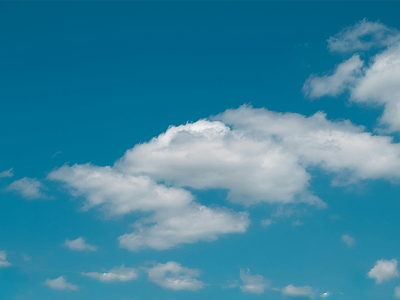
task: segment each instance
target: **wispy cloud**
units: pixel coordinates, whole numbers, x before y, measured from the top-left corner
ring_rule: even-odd
[[[138,274],[136,269],[132,268],[127,268],[123,266],[119,267],[116,267],[112,269],[107,272],[102,273],[96,272],[82,273],[82,275],[107,283],[112,282],[119,281],[124,282],[133,280],[138,278]]]
[[[8,253],[4,250],[2,251],[0,251],[0,268],[7,267],[11,265],[7,260],[6,258],[7,254]]]
[[[11,177],[13,177],[14,173],[13,172],[13,168],[9,168],[11,169],[0,172],[0,178]]]

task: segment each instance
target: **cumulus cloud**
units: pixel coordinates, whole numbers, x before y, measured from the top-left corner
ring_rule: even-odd
[[[221,188],[229,191],[228,196],[231,201],[251,205],[259,202],[282,203],[294,203],[303,202],[323,207],[325,203],[308,191],[309,181],[311,176],[307,171],[307,167],[315,166],[334,173],[340,173],[342,178],[353,180],[399,177],[400,172],[393,164],[400,166],[400,146],[392,143],[392,138],[385,136],[376,136],[363,131],[362,127],[352,125],[349,121],[333,122],[326,119],[326,115],[320,112],[310,117],[289,113],[284,114],[272,112],[265,109],[254,109],[247,106],[243,106],[238,109],[226,111],[210,120],[201,120],[195,123],[169,128],[166,132],[146,143],[140,144],[127,151],[124,157],[115,166],[124,173],[139,174],[147,174],[158,180],[180,187],[188,186],[197,189]]]
[[[14,173],[13,172],[13,168],[9,168],[11,169],[0,172],[0,178],[11,177],[13,177]]]
[[[378,260],[373,268],[367,274],[369,278],[374,279],[375,279],[377,285],[378,284],[399,277],[399,274],[397,269],[397,265],[398,263],[396,259],[388,260],[381,259],[383,260]]]
[[[355,245],[355,239],[351,237],[348,235],[343,235],[342,237],[342,241],[347,244],[348,247],[351,247]]]
[[[7,267],[11,265],[7,260],[6,258],[7,254],[8,253],[4,250],[2,251],[0,251],[0,268]]]
[[[364,20],[354,26],[347,28],[336,36],[328,39],[328,48],[337,51],[346,51],[361,50],[365,51],[372,47],[386,47],[383,51],[370,57],[366,55],[369,59],[367,64],[361,60],[359,54],[355,54],[352,58],[341,63],[331,75],[320,76],[312,75],[305,83],[303,89],[306,95],[311,98],[316,98],[324,96],[336,96],[346,90],[350,91],[350,101],[375,106],[383,106],[384,110],[382,115],[379,120],[380,130],[387,132],[400,131],[400,32],[395,29],[391,29],[378,22],[369,22]]]
[[[306,96],[312,99],[321,97],[326,96],[332,96],[334,97],[344,92],[344,90],[353,86],[357,80],[358,77],[361,73],[361,69],[364,63],[360,58],[359,54],[355,54],[349,59],[339,64],[335,69],[331,75],[326,75],[322,76],[312,75],[307,79],[303,87],[303,91]]]
[[[196,278],[200,276],[200,271],[196,269],[191,269],[186,267],[182,267],[179,263],[171,261],[164,264],[158,264],[148,269],[147,268],[148,278],[149,281],[167,289],[171,289],[176,291],[181,290],[185,290],[196,291],[203,288],[204,284],[202,281],[198,281]]]
[[[122,265],[121,267],[115,267],[108,271],[109,272],[102,273],[96,272],[82,273],[82,275],[107,283],[112,282],[118,281],[125,282],[133,280],[138,278],[138,274],[136,269],[134,268],[127,268]]]
[[[240,270],[240,279],[242,280],[243,284],[240,288],[242,291],[248,293],[263,294],[265,289],[269,288],[269,281],[265,279],[262,275],[250,275],[250,270],[248,269],[246,270]]]
[[[282,289],[281,291],[283,296],[298,297],[309,297],[311,298],[315,296],[315,293],[312,287],[308,286],[296,287],[292,284],[290,284]]]
[[[24,177],[23,179],[17,180],[10,184],[7,188],[8,191],[14,191],[18,192],[21,196],[27,199],[29,199],[47,198],[47,197],[43,192],[46,188],[44,185],[35,178],[30,178]]]
[[[65,278],[62,276],[52,280],[48,278],[45,282],[44,284],[51,288],[51,289],[62,290],[72,290],[76,291],[78,290],[78,286],[67,282]]]
[[[277,113],[263,109],[255,109],[249,106],[243,106],[237,109],[231,109],[213,117],[184,125],[172,126],[165,132],[145,143],[138,144],[127,152],[114,166],[100,167],[89,164],[82,165],[64,166],[49,173],[48,179],[62,181],[73,196],[84,196],[84,209],[99,207],[110,215],[120,215],[135,212],[143,212],[147,215],[134,224],[132,232],[119,237],[120,246],[134,251],[150,247],[159,250],[167,249],[181,244],[216,240],[219,236],[230,233],[244,233],[249,225],[248,214],[244,212],[236,212],[222,208],[207,207],[196,202],[193,195],[185,188],[200,190],[213,189],[224,189],[228,191],[228,200],[248,206],[262,202],[282,205],[304,203],[324,209],[327,205],[310,190],[311,170],[318,169],[336,175],[333,184],[338,185],[351,184],[363,180],[384,178],[390,180],[400,178],[400,145],[392,142],[392,137],[374,135],[348,121],[330,121],[322,111],[308,117],[293,113]]]
[[[75,251],[97,251],[97,247],[86,243],[84,238],[82,237],[80,237],[75,240],[68,240],[67,238],[63,245],[68,248]]]
[[[389,28],[385,25],[379,22],[371,22],[365,19],[352,26],[349,26],[334,36],[328,39],[328,48],[330,51],[343,52],[350,52],[362,50],[368,50],[374,47],[383,47],[391,45],[399,40],[399,32],[395,29]]]

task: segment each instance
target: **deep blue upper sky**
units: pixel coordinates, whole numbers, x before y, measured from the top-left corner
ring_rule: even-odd
[[[184,185],[202,205],[227,207],[236,211],[247,211],[251,223],[245,233],[221,235],[217,240],[184,244],[165,250],[148,249],[133,253],[119,247],[117,238],[130,230],[130,225],[143,216],[140,212],[106,218],[100,209],[81,210],[84,197],[73,198],[60,182],[47,179],[50,172],[64,165],[91,163],[96,166],[110,166],[136,144],[149,141],[167,130],[169,126],[194,122],[249,103],[255,108],[264,107],[271,111],[299,113],[307,117],[324,110],[328,120],[347,119],[371,132],[376,128],[383,106],[356,105],[348,101],[348,93],[311,102],[302,92],[303,84],[311,74],[324,74],[352,55],[347,53],[328,53],[326,39],[366,18],[372,22],[380,21],[388,27],[400,29],[400,2],[321,1],[301,2],[191,2],[0,2],[0,141],[0,172],[12,168],[15,176],[0,178],[0,250],[6,250],[9,267],[0,268],[0,299],[29,300],[66,299],[164,300],[173,299],[283,299],[281,291],[267,290],[262,294],[247,292],[229,285],[243,286],[239,271],[249,268],[252,276],[258,274],[273,281],[271,287],[280,289],[291,284],[297,287],[311,286],[317,295],[330,291],[333,299],[354,300],[393,299],[393,286],[400,284],[399,278],[378,285],[366,275],[378,260],[400,258],[399,187],[396,179],[389,180],[384,176],[343,186],[332,186],[333,174],[317,168],[309,171],[312,176],[310,181],[312,192],[328,204],[328,208],[320,210],[300,203],[302,213],[278,218],[266,229],[260,225],[261,220],[272,219],[278,206],[264,203],[248,206],[227,201],[227,188],[198,188]],[[144,267],[170,261],[179,262],[183,267],[199,269],[202,274],[196,278],[208,285],[197,291],[175,291],[150,283]],[[122,265],[138,269],[138,280],[104,283],[82,276],[80,272],[104,272]],[[24,177],[35,178],[46,186],[47,199],[28,200],[8,188],[11,183]],[[97,245],[97,251],[73,251],[62,245],[66,239],[73,240],[83,236],[89,244]],[[44,282],[61,276],[79,290],[54,290]],[[356,239],[356,244],[349,248],[341,239],[345,233]],[[397,140],[397,131],[389,134]],[[157,182],[164,183],[164,179],[156,177]]]

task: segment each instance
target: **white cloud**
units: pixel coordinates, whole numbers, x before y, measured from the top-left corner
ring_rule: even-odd
[[[117,281],[125,282],[133,280],[138,278],[138,274],[136,269],[132,268],[127,268],[123,266],[119,267],[117,267],[113,268],[107,272],[103,273],[96,272],[82,273],[82,275],[107,283]]]
[[[267,227],[268,227],[275,222],[271,219],[265,219],[261,221],[261,225],[266,228]]]
[[[44,284],[53,289],[60,290],[74,290],[74,291],[78,290],[78,286],[68,283],[64,277],[62,276],[52,280],[47,278]]]
[[[372,63],[364,70],[364,74],[358,80],[356,85],[351,90],[351,96],[350,100],[359,103],[366,103],[374,106],[379,105],[384,107],[383,113],[379,120],[381,125],[389,132],[398,131],[400,130],[400,49],[400,43],[397,43],[381,53],[377,54],[372,60]]]
[[[148,176],[134,176],[124,174],[110,167],[99,167],[88,164],[80,165],[64,166],[50,173],[47,177],[51,180],[58,180],[64,182],[73,196],[85,196],[85,204],[84,209],[86,210],[96,206],[101,206],[108,215],[118,215],[125,214],[136,211],[148,212],[156,210],[177,209],[185,207],[191,203],[194,198],[189,191],[180,188],[168,187],[162,184],[158,184]]]
[[[146,143],[139,144],[130,150],[112,167],[99,167],[88,164],[82,165],[64,166],[50,173],[47,179],[63,181],[73,196],[83,196],[85,200],[84,209],[99,207],[110,215],[120,215],[135,212],[144,212],[149,217],[140,219],[133,227],[133,232],[119,237],[120,246],[134,251],[150,247],[154,249],[163,250],[182,244],[216,240],[220,235],[245,232],[249,224],[247,213],[207,207],[197,203],[186,187],[198,190],[215,189],[228,190],[228,200],[248,206],[262,202],[273,203],[281,205],[303,203],[323,208],[327,205],[310,191],[311,170],[316,168],[336,175],[333,184],[340,185],[356,183],[362,180],[383,178],[391,180],[400,178],[400,145],[392,142],[392,137],[374,135],[348,121],[330,121],[322,111],[308,117],[292,113],[278,113],[246,106],[229,110],[209,119],[170,128],[164,133]]]
[[[202,120],[195,123],[170,128],[163,134],[147,143],[140,144],[127,151],[124,157],[115,166],[124,173],[139,174],[147,174],[157,180],[181,187],[187,186],[197,189],[221,188],[229,190],[228,196],[230,200],[248,205],[264,201],[272,203],[292,203],[305,202],[323,207],[324,203],[308,191],[309,182],[311,175],[306,171],[307,167],[316,166],[328,171],[339,174],[342,182],[355,182],[362,179],[391,178],[400,176],[400,146],[392,143],[392,138],[385,136],[374,136],[347,121],[339,122],[328,121],[323,113],[319,112],[309,118],[296,114],[289,113],[283,114],[244,106],[235,110],[229,110],[214,118],[215,121]]]
[[[325,293],[321,293],[320,296],[322,298],[326,298],[330,296],[331,296],[331,292],[323,292]]]
[[[11,265],[7,260],[6,257],[7,253],[4,249],[3,251],[0,251],[0,268],[7,267]]]
[[[120,246],[133,251],[137,251],[147,248],[163,250],[185,243],[194,243],[198,241],[212,241],[225,234],[234,233],[244,233],[250,224],[247,213],[243,212],[237,213],[227,209],[210,208],[196,203],[192,194],[188,191],[181,188],[168,187],[162,184],[158,184],[147,176],[134,176],[124,174],[110,167],[98,167],[88,164],[84,165],[65,166],[49,174],[49,179],[64,181],[74,196],[84,195],[86,200],[85,210],[95,206],[100,206],[110,215],[130,213],[134,211],[153,212],[151,216],[141,219],[133,225],[134,232],[119,237]]]
[[[23,179],[17,180],[10,184],[7,188],[8,191],[15,191],[25,198],[30,199],[47,198],[47,197],[43,192],[43,190],[47,188],[40,182],[35,178],[30,178],[24,177]]]
[[[379,120],[380,127],[379,129],[385,132],[392,132],[400,130],[400,32],[394,29],[390,29],[384,25],[378,22],[369,22],[364,20],[352,27],[346,29],[336,37],[330,39],[329,47],[345,51],[358,50],[367,50],[372,46],[387,47],[383,51],[369,58],[369,63],[365,67],[361,68],[364,63],[357,54],[348,60],[343,62],[339,65],[331,76],[317,76],[313,75],[305,82],[304,89],[305,94],[311,98],[318,98],[326,95],[331,96],[336,96],[348,88],[350,95],[350,100],[357,103],[367,104],[373,106],[383,106],[384,110],[382,115]],[[365,39],[365,36],[370,36],[372,39]]]
[[[67,238],[63,245],[67,247],[72,250],[79,251],[97,251],[97,247],[86,243],[84,238],[82,237],[80,237],[75,240],[68,240]]]
[[[354,238],[349,236],[350,235],[343,235],[342,237],[342,241],[347,244],[348,247],[351,247],[355,245],[355,240]]]
[[[204,287],[204,283],[195,279],[195,278],[200,276],[200,271],[196,269],[190,269],[182,266],[176,262],[171,261],[164,264],[158,264],[151,268],[147,269],[148,276],[148,280],[162,287],[167,289],[171,289],[176,291],[181,290],[188,290],[195,291]]]
[[[212,241],[217,240],[220,235],[231,233],[244,233],[247,229],[250,223],[247,213],[243,212],[238,213],[227,209],[209,208],[202,205],[193,204],[193,205],[178,213],[162,212],[156,214],[152,217],[141,220],[134,224],[134,232],[129,234],[124,234],[118,238],[121,247],[134,251],[138,251],[149,247],[158,250],[165,250],[181,244],[187,243],[191,244],[200,241]],[[146,225],[154,223],[156,225]]]
[[[269,281],[268,281],[261,275],[255,275],[251,276],[250,273],[249,269],[246,270],[240,270],[240,277],[244,285],[240,286],[240,287],[242,291],[248,293],[263,294],[265,289],[269,288]]]
[[[375,265],[368,273],[368,277],[376,280],[376,284],[379,284],[385,281],[388,281],[394,278],[400,277],[397,269],[397,265],[398,263],[396,259],[389,260],[385,260],[381,259],[383,260],[378,260]]]
[[[331,75],[326,75],[322,76],[312,75],[307,79],[303,87],[303,91],[306,96],[313,99],[325,96],[336,96],[342,93],[346,89],[352,87],[361,73],[361,69],[364,63],[360,58],[359,54],[355,54],[349,59],[341,63],[337,66]]]
[[[400,286],[396,286],[394,289],[394,297],[396,298],[400,298]]]
[[[9,177],[13,177],[14,173],[13,172],[13,168],[9,168],[11,169],[0,172],[0,178]]]
[[[296,287],[292,284],[290,284],[282,289],[282,294],[283,296],[300,297],[308,297],[313,298],[315,295],[315,293],[312,287],[308,286]]]
[[[392,29],[379,22],[370,22],[365,19],[352,26],[346,28],[334,36],[328,39],[328,48],[330,51],[343,52],[349,52],[361,50],[368,50],[373,47],[384,47],[392,44],[399,40],[399,33],[396,29]]]

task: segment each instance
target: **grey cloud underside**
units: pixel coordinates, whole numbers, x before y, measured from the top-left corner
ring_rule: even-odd
[[[132,227],[133,232],[119,237],[120,246],[133,251],[149,248],[164,250],[178,245],[200,241],[212,241],[225,234],[245,232],[250,223],[247,212],[236,212],[223,208],[208,207],[198,203],[186,187],[199,190],[214,189],[228,189],[228,200],[247,206],[262,202],[281,204],[296,203],[305,203],[321,208],[327,207],[325,203],[310,190],[311,170],[316,168],[336,175],[335,184],[349,184],[364,180],[382,178],[395,181],[400,175],[400,146],[387,136],[374,135],[348,121],[330,121],[322,111],[308,117],[292,113],[278,113],[246,106],[236,109],[228,110],[219,115],[176,127],[172,126],[165,132],[146,143],[139,144],[130,150],[113,166],[100,167],[89,164],[82,165],[64,166],[50,173],[47,179],[63,181],[73,196],[84,196],[84,209],[99,207],[108,215],[120,215],[135,212],[144,212],[150,216],[138,220]]]

